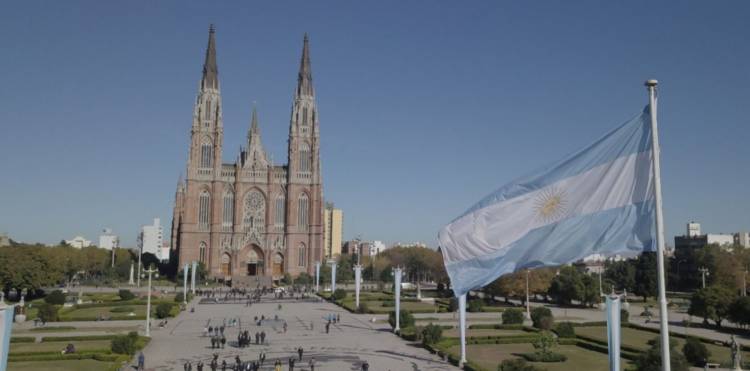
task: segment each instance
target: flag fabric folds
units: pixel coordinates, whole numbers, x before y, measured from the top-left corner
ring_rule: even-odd
[[[522,269],[570,263],[592,254],[634,256],[645,250],[656,250],[655,213],[651,122],[648,106],[643,112],[605,135],[589,146],[547,167],[507,184],[484,198],[441,230],[437,236],[454,292],[457,297],[473,289],[484,286],[504,274]]]

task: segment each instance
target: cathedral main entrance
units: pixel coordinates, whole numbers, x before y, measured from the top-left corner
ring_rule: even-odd
[[[263,254],[262,250],[255,245],[252,245],[246,257],[245,263],[246,267],[246,276],[258,276],[263,275],[264,268]]]

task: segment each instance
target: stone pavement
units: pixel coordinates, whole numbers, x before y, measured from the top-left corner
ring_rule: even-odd
[[[368,361],[371,370],[453,370],[458,369],[422,348],[412,345],[392,334],[387,323],[373,323],[368,320],[373,316],[352,314],[328,302],[297,301],[286,299],[280,301],[266,296],[261,303],[254,303],[250,308],[242,304],[198,304],[198,298],[188,306],[195,308],[195,312],[186,311],[170,321],[167,327],[160,329],[152,326],[152,341],[144,350],[147,370],[182,370],[186,361],[192,362],[194,371],[196,362],[202,360],[207,371],[212,354],[219,353],[219,362],[225,358],[230,366],[235,363],[234,358],[237,354],[244,361],[257,360],[261,351],[266,352],[267,357],[262,370],[271,370],[275,360],[281,359],[284,365],[283,369],[287,371],[289,358],[297,356],[296,349],[301,346],[304,350],[303,361],[297,363],[294,370],[309,370],[308,361],[315,356],[316,364],[315,370],[359,370],[363,361]],[[239,319],[240,327],[226,327],[227,347],[216,351],[210,347],[210,338],[203,336],[204,327],[220,325],[233,318]],[[239,350],[236,345],[239,328],[249,330],[254,342],[254,332],[266,331],[267,337],[265,345],[253,345]],[[330,334],[325,332],[326,316],[332,313],[340,316],[342,322],[331,325]],[[260,327],[254,323],[253,318],[262,315],[272,319],[278,314],[279,321],[266,321]],[[285,320],[289,329],[284,334],[282,324]],[[283,309],[278,309],[280,303]]]

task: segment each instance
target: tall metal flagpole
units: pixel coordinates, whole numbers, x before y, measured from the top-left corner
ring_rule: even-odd
[[[649,92],[649,109],[651,118],[652,134],[652,151],[655,188],[656,216],[657,252],[658,283],[660,312],[660,324],[662,367],[662,371],[671,371],[669,341],[668,317],[665,284],[664,253],[664,239],[661,191],[660,168],[660,152],[658,136],[657,116],[656,93],[657,80],[651,79],[645,82]]]
[[[460,364],[462,365],[467,362],[466,353],[466,294],[462,294],[458,299],[459,309],[459,323],[460,345]]]

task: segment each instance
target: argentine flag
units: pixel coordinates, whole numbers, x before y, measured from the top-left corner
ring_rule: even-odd
[[[487,285],[500,276],[521,269],[570,263],[592,254],[634,256],[645,250],[656,251],[655,202],[651,123],[648,106],[643,112],[605,135],[589,146],[547,167],[507,184],[484,198],[440,231],[438,237],[446,268],[457,297],[473,289]]]

